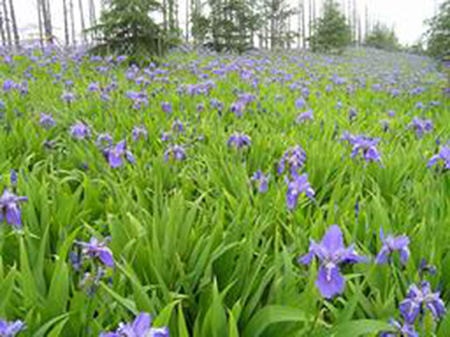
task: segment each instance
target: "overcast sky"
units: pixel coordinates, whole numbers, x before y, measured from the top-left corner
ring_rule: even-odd
[[[425,19],[429,18],[434,14],[437,7],[443,0],[356,0],[359,13],[363,13],[367,3],[370,20],[373,21],[378,20],[385,23],[394,28],[399,38],[401,43],[412,44],[418,40],[426,28],[423,23]],[[36,37],[37,29],[37,11],[36,6],[37,0],[13,0],[15,4],[16,15],[21,31],[21,35],[25,38],[29,38],[32,34]],[[50,0],[52,11],[52,18],[54,22],[55,30],[55,34],[62,37],[63,18],[62,13],[62,4],[63,0]],[[79,0],[73,0],[75,8],[75,18],[77,31],[80,31],[80,16],[78,8],[78,4]],[[180,20],[183,24],[185,15],[184,6],[180,6]],[[87,8],[89,0],[81,0],[84,6],[84,10],[86,14],[86,22],[88,22]],[[98,9],[101,0],[94,0]],[[291,0],[293,5],[299,0]],[[338,0],[342,3],[351,0]],[[319,4],[324,0],[315,0]],[[185,0],[181,0],[181,4],[185,4]]]

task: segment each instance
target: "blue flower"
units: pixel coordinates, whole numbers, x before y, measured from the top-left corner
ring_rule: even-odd
[[[244,147],[249,147],[251,144],[251,139],[248,135],[241,133],[235,133],[231,135],[227,143],[228,146],[233,146],[238,149],[240,149]]]
[[[75,138],[80,140],[82,139],[89,138],[91,134],[90,128],[85,124],[81,122],[79,122],[71,126],[70,131],[71,135]]]
[[[125,157],[129,162],[133,164],[135,163],[135,159],[132,153],[126,149],[126,141],[123,140],[118,143],[114,146],[111,146],[105,149],[104,152],[105,157],[106,157],[111,168],[115,168],[119,167],[123,165],[123,157]]]
[[[308,175],[306,174],[299,175],[296,173],[292,175],[292,180],[288,184],[288,189],[286,193],[286,199],[288,210],[292,210],[296,207],[299,196],[304,193],[307,197],[312,198],[315,196],[315,191],[312,189],[308,180]]]
[[[307,111],[302,113],[297,116],[296,121],[298,123],[302,123],[306,121],[312,121],[314,119],[313,115],[313,111],[314,110],[310,109]]]
[[[77,244],[83,248],[83,254],[91,258],[98,258],[105,266],[110,267],[114,267],[114,262],[113,255],[111,251],[107,246],[105,241],[100,242],[97,238],[93,237],[89,242],[78,242]]]
[[[266,193],[268,189],[268,177],[260,170],[258,170],[258,171],[254,173],[252,177],[252,181],[256,182],[258,186],[258,189],[259,193]]]
[[[410,241],[408,237],[404,235],[396,237],[390,236],[384,237],[383,229],[380,229],[380,237],[383,243],[382,247],[376,258],[376,263],[384,264],[388,262],[390,257],[395,251],[399,251],[402,264],[406,264],[409,258],[410,252],[408,246]]]
[[[141,313],[132,323],[120,324],[118,330],[115,332],[111,332],[101,333],[99,337],[169,337],[169,331],[167,327],[156,328],[152,327],[152,320],[150,315],[146,313]]]
[[[13,322],[7,322],[6,320],[0,319],[0,336],[3,337],[13,337],[17,335],[20,332],[26,329],[26,327],[25,323],[20,320],[17,320]]]
[[[414,325],[411,325],[407,323],[402,324],[398,321],[391,319],[390,324],[393,328],[395,331],[386,332],[382,332],[379,337],[419,337],[419,335],[417,331],[415,331]]]
[[[10,190],[5,189],[2,196],[0,198],[0,221],[4,221],[6,219],[7,224],[11,225],[16,228],[20,228],[22,226],[21,215],[21,211],[19,205],[20,202],[26,201],[29,199],[26,197],[21,197],[17,196],[9,191]]]
[[[181,161],[185,159],[186,157],[186,152],[183,146],[179,145],[170,145],[165,152],[164,155],[165,160],[168,161],[172,158],[176,161]]]
[[[446,169],[450,169],[450,147],[446,146],[443,146],[437,155],[432,156],[428,162],[427,166],[428,168],[436,166],[440,161],[444,164],[444,168]]]
[[[56,126],[56,123],[51,114],[49,114],[41,113],[40,116],[39,122],[42,127],[46,128],[50,128]]]
[[[358,255],[353,246],[345,247],[341,230],[337,225],[332,225],[328,229],[321,242],[317,243],[312,240],[307,254],[299,258],[299,263],[306,264],[310,264],[315,256],[320,263],[316,285],[323,297],[330,299],[338,295],[343,293],[345,286],[345,280],[341,274],[338,266],[345,263],[358,263],[363,262],[367,259]]]
[[[132,132],[132,137],[134,141],[139,141],[137,140],[142,139],[147,140],[148,136],[148,134],[147,129],[143,126],[134,126]]]
[[[419,315],[424,313],[427,308],[431,313],[435,319],[439,319],[445,315],[446,311],[444,303],[440,297],[440,292],[435,292],[433,293],[429,282],[424,281],[418,286],[414,284],[410,286],[407,296],[400,304],[399,308],[405,320],[408,324],[414,324],[414,323]]]
[[[286,150],[283,156],[280,160],[277,168],[278,174],[282,174],[285,170],[287,165],[292,175],[296,174],[299,169],[303,168],[306,160],[306,154],[301,146],[297,145],[297,146],[290,148]]]

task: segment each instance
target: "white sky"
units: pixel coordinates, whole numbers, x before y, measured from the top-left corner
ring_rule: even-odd
[[[394,28],[399,38],[401,43],[411,44],[417,41],[426,28],[423,21],[433,15],[438,4],[444,0],[337,0],[344,4],[354,1],[360,13],[365,13],[366,3],[371,21],[379,20]],[[13,0],[15,5],[16,15],[21,33],[24,38],[30,38],[32,35],[37,36],[37,10],[36,6],[37,0]],[[63,12],[62,7],[63,0],[50,0],[52,11],[52,17],[55,28],[55,34],[62,38],[63,34]],[[80,15],[78,9],[78,0],[73,0],[75,9],[75,19],[77,32],[80,30]],[[184,5],[186,0],[180,0],[180,20],[184,28],[185,16]],[[88,4],[89,0],[81,0],[84,7],[86,25],[88,23]],[[100,6],[100,0],[94,0],[97,10]],[[293,7],[300,0],[291,0]],[[318,9],[323,0],[316,0]],[[309,0],[304,0],[307,4]],[[296,18],[292,20],[296,23]]]

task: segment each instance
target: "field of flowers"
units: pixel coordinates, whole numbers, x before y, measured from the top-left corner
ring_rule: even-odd
[[[450,157],[450,100],[442,95],[445,79],[431,61],[415,56],[361,50],[339,58],[295,53],[281,56],[213,57],[174,54],[161,64],[130,65],[126,57],[102,58],[79,54],[61,55],[49,49],[44,52],[31,49],[14,57],[4,54],[1,61],[0,148],[1,187],[0,206],[0,336],[111,336],[247,337],[450,336],[450,318],[445,309],[450,300]]]

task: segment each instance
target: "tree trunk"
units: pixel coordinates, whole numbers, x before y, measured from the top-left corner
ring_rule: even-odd
[[[67,0],[63,0],[63,11],[64,29],[65,43],[66,47],[68,47],[70,43],[69,29],[68,24],[68,15],[67,4]]]
[[[82,0],[78,0],[79,9],[80,15],[80,19],[82,34],[83,43],[86,44],[87,44],[87,42],[85,30],[86,30],[84,13],[83,6],[83,2]]]
[[[69,0],[69,8],[71,24],[72,46],[76,46],[76,37],[75,26],[74,7],[73,0]]]
[[[162,6],[163,22],[164,33],[167,35],[168,26],[167,19],[167,0],[163,0],[162,2]]]
[[[39,0],[36,1],[38,14],[38,21],[39,37],[39,41],[42,48],[43,45],[43,29],[42,20],[41,5],[40,0]]]
[[[186,15],[185,32],[185,43],[187,44],[189,41],[189,22],[190,20],[189,13],[190,15],[189,11],[190,7],[189,0],[186,0]]]
[[[12,44],[12,38],[11,33],[10,22],[8,14],[8,10],[6,2],[8,0],[3,0],[3,4],[2,2],[3,7],[5,24],[6,30],[6,34],[8,46],[11,46]]]
[[[0,9],[0,34],[2,42],[2,44],[4,47],[6,43],[6,39],[4,27],[4,22],[3,13],[1,13],[1,7]]]
[[[20,43],[20,38],[18,30],[14,7],[13,0],[9,0],[10,11],[11,17],[12,27],[14,36],[14,40],[16,47],[19,47]]]
[[[41,0],[42,12],[44,24],[45,36],[47,43],[53,44],[53,41],[52,23],[51,18],[51,11],[50,6],[48,0]]]

